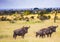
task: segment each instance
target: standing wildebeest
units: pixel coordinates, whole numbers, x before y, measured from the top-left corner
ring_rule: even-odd
[[[30,28],[30,26],[28,27],[24,27],[24,26],[20,29],[18,29],[14,30],[13,38],[17,39],[15,38],[18,36],[22,36],[23,39],[26,33],[27,33],[29,28]]]
[[[44,28],[36,32],[36,38],[39,34],[39,37],[43,37],[41,38],[45,37],[46,34],[48,38],[50,36],[51,38],[52,33],[57,31],[56,30],[56,28],[59,26],[49,26],[48,28]]]
[[[56,26],[49,26],[46,31],[46,34],[48,38],[50,36],[51,38],[52,33],[55,32],[56,32],[56,28],[58,27],[58,25]]]
[[[36,38],[38,36],[43,38],[44,36],[45,38],[45,34],[46,28],[44,28],[36,32]]]

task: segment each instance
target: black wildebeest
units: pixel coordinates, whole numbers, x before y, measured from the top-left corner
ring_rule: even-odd
[[[57,31],[56,30],[56,28],[59,26],[49,26],[48,28],[44,28],[36,32],[36,38],[38,36],[43,38],[43,36],[44,38],[46,34],[48,38],[50,36],[51,38],[52,33]]]
[[[15,38],[18,36],[22,36],[23,39],[25,35],[27,32],[28,34],[28,28],[29,30],[30,26],[28,27],[24,27],[24,26],[20,29],[18,29],[14,30],[13,38],[17,39]]]

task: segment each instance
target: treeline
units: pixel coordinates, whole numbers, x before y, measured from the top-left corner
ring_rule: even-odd
[[[39,8],[35,8],[33,9],[19,9],[13,10],[15,9],[5,10],[0,10],[0,15],[11,15],[16,13],[19,14],[29,15],[30,14],[47,14],[55,11],[59,11],[57,12],[60,13],[60,8],[45,8],[41,9]]]

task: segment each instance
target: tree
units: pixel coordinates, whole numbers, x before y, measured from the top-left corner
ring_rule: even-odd
[[[24,13],[24,15],[29,15],[30,13],[30,11],[29,10],[25,10]]]
[[[57,17],[57,10],[55,10],[56,14],[55,12],[54,22],[55,24]]]

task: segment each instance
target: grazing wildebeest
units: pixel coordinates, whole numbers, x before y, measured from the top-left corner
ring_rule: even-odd
[[[23,39],[25,35],[27,32],[28,34],[28,28],[29,30],[30,26],[28,27],[24,27],[24,26],[20,29],[18,29],[14,30],[13,38],[17,39],[15,38],[18,36],[22,36]]]
[[[56,30],[56,28],[59,26],[49,26],[48,28],[44,28],[36,32],[36,38],[38,36],[43,38],[43,36],[44,38],[46,34],[48,38],[50,36],[51,38],[52,33],[57,31]]]

